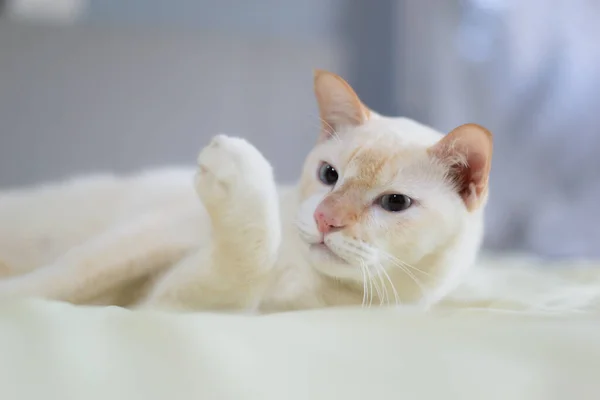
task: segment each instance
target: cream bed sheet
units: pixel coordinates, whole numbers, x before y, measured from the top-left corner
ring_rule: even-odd
[[[144,399],[472,399],[501,400],[600,399],[600,321],[595,313],[563,313],[557,316],[538,313],[460,309],[437,311],[427,314],[405,309],[346,309],[300,312],[259,317],[203,314],[171,315],[148,312],[134,312],[114,307],[102,308],[83,307],[44,301],[20,301],[0,304],[0,399]]]

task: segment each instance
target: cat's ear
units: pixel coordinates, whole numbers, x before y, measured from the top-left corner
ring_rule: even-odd
[[[477,209],[486,198],[488,190],[488,184],[493,148],[492,134],[486,129],[476,124],[465,124],[454,129],[436,144],[429,149],[429,153],[448,165],[451,179],[456,183],[458,191],[469,211]]]
[[[314,90],[318,105],[322,128],[319,142],[327,139],[342,127],[346,126],[357,126],[362,124],[370,117],[370,112],[368,108],[364,106],[355,92],[349,84],[339,76],[333,73],[322,70],[314,70]]]

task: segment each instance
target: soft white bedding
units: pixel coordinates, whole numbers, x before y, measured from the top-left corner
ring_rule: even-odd
[[[44,301],[5,301],[0,303],[0,399],[355,399],[600,399],[600,264],[551,264],[527,257],[487,257],[483,259],[467,280],[441,307],[426,314],[407,309],[345,309],[290,313],[263,317],[201,314],[173,315],[126,310],[118,308],[84,307]],[[71,247],[83,246],[118,226],[161,210],[193,209],[197,203],[189,182],[190,170],[156,172],[130,178],[89,178],[56,186],[0,194],[0,276],[21,273],[58,259]],[[197,231],[178,232],[183,247],[196,240]]]
[[[594,314],[541,315],[461,310],[424,314],[403,310],[327,310],[256,317],[201,314],[174,315],[134,312],[116,308],[88,308],[48,302],[27,301],[1,305],[0,313],[0,398],[5,399],[300,399],[500,399],[505,400],[600,399],[600,322]]]

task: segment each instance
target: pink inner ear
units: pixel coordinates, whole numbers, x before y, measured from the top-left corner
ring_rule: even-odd
[[[487,190],[492,154],[492,135],[484,128],[475,124],[466,124],[457,128],[444,137],[439,143],[432,147],[430,151],[443,161],[450,163],[450,173],[457,186],[457,190],[469,211],[477,208],[483,200]]]
[[[485,173],[486,165],[486,159],[480,154],[473,154],[469,157],[467,157],[466,164],[458,164],[452,167],[451,168],[457,185],[458,192],[467,206],[468,209],[474,208],[477,204],[479,199],[483,193],[487,186],[487,174]]]
[[[361,102],[359,98],[350,85],[339,76],[335,74],[325,71],[317,70],[314,77],[314,90],[322,123],[322,132],[319,141],[323,141],[329,139],[336,130],[342,126],[356,126],[361,124],[369,117],[369,111]]]
[[[477,196],[481,191],[487,182],[487,173],[485,172],[487,164],[486,159],[480,154],[473,154],[472,156],[467,158],[468,182],[473,182],[478,190]]]

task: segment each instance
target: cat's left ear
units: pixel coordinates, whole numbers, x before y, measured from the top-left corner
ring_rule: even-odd
[[[475,124],[465,124],[454,129],[436,144],[429,149],[430,154],[439,159],[449,167],[451,179],[455,182],[459,194],[462,198],[468,210],[472,211],[480,207],[486,198],[488,191],[488,183],[491,166],[493,147],[492,134],[482,126]]]
[[[362,125],[370,117],[370,111],[360,100],[358,96],[349,84],[341,77],[333,73],[322,70],[314,70],[314,90],[318,105],[322,128],[319,141],[326,140],[343,127]]]

